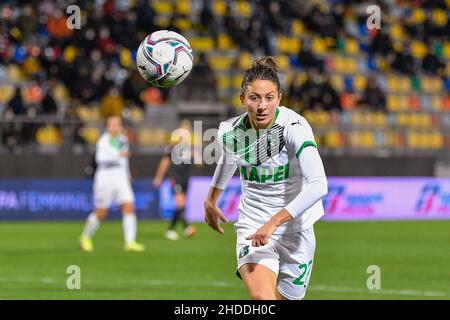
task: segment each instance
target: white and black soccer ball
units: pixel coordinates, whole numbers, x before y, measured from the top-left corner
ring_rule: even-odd
[[[148,35],[141,43],[137,51],[136,64],[141,76],[152,85],[159,87],[172,87],[182,82],[189,74],[193,67],[193,52],[187,40],[181,35],[173,31],[165,30],[159,30]]]

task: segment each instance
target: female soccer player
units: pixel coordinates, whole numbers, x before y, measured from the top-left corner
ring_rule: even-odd
[[[137,221],[134,209],[134,196],[130,181],[129,162],[129,145],[127,137],[122,134],[122,123],[120,117],[114,116],[107,119],[107,131],[100,138],[96,146],[96,153],[95,157],[97,166],[94,178],[94,201],[95,211],[88,216],[84,229],[80,238],[80,246],[83,251],[90,252],[94,250],[92,238],[99,226],[101,220],[105,219],[112,202],[115,201],[120,205],[123,217],[123,227],[125,244],[123,250],[130,251],[145,251],[145,246],[135,241],[137,230]]]
[[[178,221],[182,221],[185,236],[190,237],[194,236],[197,231],[195,227],[190,225],[185,218],[186,196],[188,188],[188,184],[195,150],[193,149],[192,128],[189,121],[181,121],[179,128],[177,130],[179,140],[177,145],[168,149],[166,154],[161,160],[158,166],[156,174],[152,184],[156,187],[160,186],[168,170],[169,181],[173,189],[175,200],[175,212],[173,217],[165,234],[165,238],[172,240],[178,240],[179,236],[175,229]]]
[[[252,299],[303,299],[310,279],[316,242],[313,225],[324,213],[321,198],[327,194],[327,182],[322,162],[318,152],[311,127],[304,118],[292,110],[279,105],[281,99],[280,84],[277,72],[277,67],[272,57],[264,57],[254,61],[252,67],[245,72],[240,99],[247,113],[220,123],[218,138],[223,145],[221,157],[215,171],[210,190],[204,202],[205,210],[205,220],[210,227],[220,233],[224,232],[219,221],[228,222],[215,203],[238,166],[241,177],[242,193],[238,209],[239,214],[238,221],[234,226],[237,233],[237,275],[241,277]]]

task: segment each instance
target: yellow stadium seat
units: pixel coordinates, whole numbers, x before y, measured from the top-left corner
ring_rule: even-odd
[[[278,36],[278,48],[281,53],[290,54],[296,54],[299,52],[300,48],[300,40],[297,38],[292,38],[284,36],[280,36],[279,38]]]
[[[364,131],[362,132],[361,143],[361,147],[368,149],[372,149],[376,147],[376,143],[375,139],[374,132],[370,131]]]
[[[68,89],[62,84],[57,84],[54,88],[52,92],[54,99],[58,102],[69,103],[69,97],[70,95]]]
[[[233,94],[232,103],[233,107],[239,110],[243,110],[242,101],[241,103],[239,95],[235,94],[234,96]]]
[[[144,146],[162,146],[166,145],[170,142],[169,137],[170,139],[168,132],[162,129],[150,129],[145,127],[138,129],[137,137],[137,141],[139,145]]]
[[[11,85],[4,85],[0,86],[0,104],[6,104],[12,99],[15,94],[15,88]]]
[[[9,81],[16,83],[22,82],[24,78],[24,76],[21,69],[18,65],[14,64],[10,64],[8,67],[7,74]]]
[[[331,148],[338,148],[342,147],[342,141],[341,136],[339,132],[334,130],[327,130],[324,137],[324,146]]]
[[[226,5],[226,1],[222,0],[213,0],[212,10],[214,14],[220,16],[224,16],[226,13],[227,6]]]
[[[239,15],[246,18],[249,18],[251,14],[251,8],[250,3],[246,0],[238,0],[236,4],[236,10]]]
[[[226,70],[230,70],[231,67],[233,62],[234,62],[233,58],[226,56],[220,56],[213,55],[209,56],[208,61],[210,65],[213,70],[221,71]]]
[[[422,90],[423,92],[428,93],[435,93],[441,91],[442,87],[442,83],[439,78],[437,78],[426,76],[422,76],[421,78]]]
[[[393,74],[392,74],[387,77],[387,87],[390,92],[397,93],[401,91],[400,88],[401,83],[400,82],[400,77]]]
[[[238,89],[242,88],[241,87],[241,86],[243,79],[243,75],[236,75],[234,76],[232,82],[233,80],[232,86],[233,84],[233,88]]]
[[[411,46],[411,54],[414,58],[421,59],[426,55],[427,51],[428,50],[426,45],[423,42],[415,40],[416,41],[412,41]]]
[[[417,7],[412,10],[411,21],[414,24],[419,24],[424,22],[426,17],[424,10],[421,8],[420,8]]]
[[[315,36],[312,40],[312,45],[311,50],[314,54],[318,54],[321,55],[326,53],[327,51],[325,40],[319,37]]]
[[[433,91],[433,93],[443,92],[443,87],[444,85],[442,79],[438,77],[432,77],[431,80]]]
[[[333,86],[337,91],[342,92],[344,88],[344,84],[342,76],[338,74],[332,74],[330,79]]]
[[[101,122],[102,120],[100,113],[99,108],[95,107],[91,107],[81,106],[77,108],[78,115],[82,121],[86,123],[90,123]]]
[[[97,142],[99,138],[100,134],[100,130],[96,127],[85,127],[81,129],[80,135],[91,145],[95,145]]]
[[[310,124],[312,124],[316,125],[317,123],[316,117],[316,113],[314,111],[310,110],[306,110],[303,114],[303,115],[307,120]]]
[[[158,146],[163,146],[167,145],[170,141],[170,133],[163,129],[159,128],[153,130],[153,134],[154,144]]]
[[[291,33],[292,31],[293,36],[303,36],[304,34],[305,29],[304,25],[302,21],[298,19],[294,19],[292,22],[291,29]]]
[[[227,74],[218,74],[217,79],[217,83],[219,91],[220,90],[225,90],[229,88],[230,86],[230,76]]]
[[[431,144],[434,149],[441,149],[444,147],[445,141],[443,134],[440,132],[433,132],[431,138]]]
[[[318,111],[317,115],[318,125],[326,125],[330,124],[330,114],[328,112],[324,111]]]
[[[343,68],[344,66],[343,72],[347,74],[355,74],[357,71],[357,62],[355,58],[350,57],[346,57],[345,59],[344,57],[344,63]]]
[[[431,100],[431,104],[434,111],[441,111],[442,109],[442,97],[440,96],[432,96]]]
[[[447,59],[450,59],[450,41],[445,41],[443,45],[443,57]],[[450,63],[447,63],[447,70],[449,69]],[[447,74],[449,74],[450,72],[447,71]]]
[[[415,132],[410,130],[411,131],[408,131],[406,136],[407,140],[407,146],[412,149],[416,149],[421,147],[420,146],[421,143],[419,135]]]
[[[445,11],[437,8],[432,10],[432,19],[433,23],[441,27],[446,25],[447,23],[447,15]]]
[[[137,137],[137,141],[138,145],[143,146],[151,146],[152,144],[152,139],[153,139],[151,130],[147,128],[141,128],[138,130]]]
[[[188,40],[191,46],[194,51],[207,52],[212,51],[214,48],[214,40],[210,37],[195,37],[188,39]]]
[[[382,112],[376,112],[375,115],[374,120],[374,124],[377,126],[386,126],[387,124],[387,120],[386,113]]]
[[[176,18],[174,23],[177,28],[178,28],[182,31],[187,31],[191,30],[192,26],[192,24],[190,20],[185,18]]]
[[[137,107],[132,107],[130,111],[130,119],[135,123],[140,123],[144,121],[145,119],[145,113],[141,108]]]
[[[238,61],[238,65],[239,69],[244,70],[245,70],[251,67],[253,59],[252,55],[250,53],[246,52],[242,52],[239,56]]]
[[[396,112],[400,110],[401,108],[400,102],[401,103],[400,99],[398,95],[389,94],[387,97],[387,107],[388,111],[392,112]]]
[[[401,52],[403,50],[403,46],[402,42],[398,41],[393,41],[393,48],[395,52]]]
[[[393,40],[404,40],[405,38],[405,33],[401,24],[397,23],[393,23],[391,26],[390,34]]]
[[[222,33],[218,35],[218,49],[221,50],[229,50],[234,48],[235,46],[232,39],[229,35]]]
[[[411,91],[411,80],[409,77],[405,76],[401,76],[397,79],[399,82],[399,83],[398,87],[399,91],[403,93],[407,93]]]
[[[357,55],[359,52],[359,44],[357,40],[353,39],[347,39],[345,42],[345,50],[348,54],[353,55]]]
[[[152,2],[152,6],[156,13],[160,15],[169,15],[173,13],[173,6],[171,2],[162,0],[153,0]]]
[[[184,15],[189,15],[191,12],[191,4],[189,0],[177,0],[176,3],[175,10],[177,14]]]
[[[356,75],[353,79],[353,85],[355,90],[358,91],[363,91],[365,88],[367,84],[367,80],[365,76],[360,75]]]
[[[60,132],[55,126],[48,124],[44,126],[39,128],[36,133],[36,140],[40,145],[49,146],[58,146],[62,144],[63,140],[62,141],[62,136]]]
[[[287,72],[290,68],[290,61],[288,56],[286,55],[277,55],[275,58],[277,66],[278,66],[278,70],[282,72]]]

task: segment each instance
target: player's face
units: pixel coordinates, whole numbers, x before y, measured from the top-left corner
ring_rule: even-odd
[[[108,121],[108,132],[113,136],[118,136],[122,131],[122,124],[120,118],[116,117],[112,118],[111,117]]]
[[[275,83],[269,80],[255,80],[247,86],[245,93],[240,98],[248,114],[251,126],[255,129],[264,129],[269,127],[274,122],[276,110],[281,100],[281,94],[279,92]]]

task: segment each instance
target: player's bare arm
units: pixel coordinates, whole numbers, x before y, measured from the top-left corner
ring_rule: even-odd
[[[270,237],[280,225],[293,219],[291,215],[287,210],[283,208],[276,214],[266,223],[260,228],[252,235],[245,238],[248,240],[252,240],[252,246],[257,247],[265,245],[268,243]]]
[[[224,222],[228,222],[228,221],[221,211],[216,205],[218,199],[223,190],[215,187],[211,187],[209,192],[204,202],[205,214],[205,222],[213,229],[222,234],[225,233],[223,229],[220,225],[220,221]]]
[[[159,187],[166,173],[170,166],[170,163],[171,161],[169,156],[164,156],[161,160],[158,167],[155,177],[153,180],[153,184],[155,187]]]

